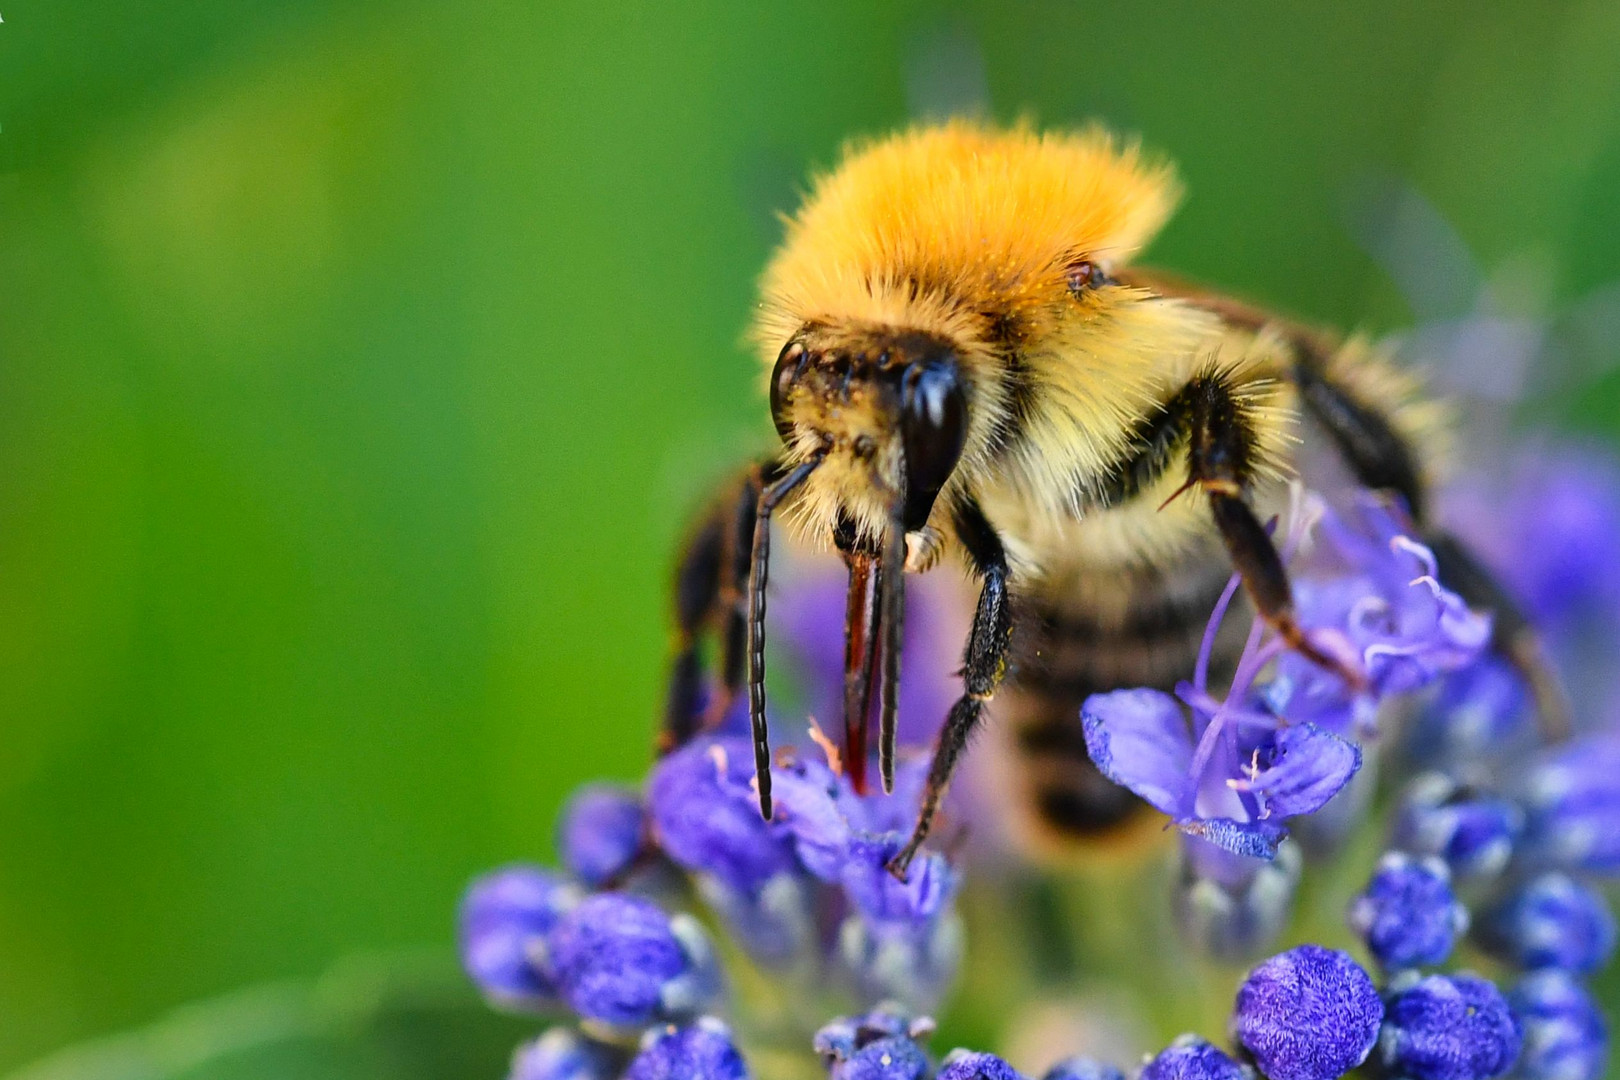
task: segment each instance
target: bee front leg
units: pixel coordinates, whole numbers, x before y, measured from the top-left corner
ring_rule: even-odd
[[[739,692],[744,674],[747,627],[746,589],[756,509],[762,484],[778,470],[774,462],[748,468],[716,501],[690,537],[677,564],[675,579],[675,645],[664,717],[656,748],[661,755],[679,748],[703,730],[717,724]],[[713,629],[718,640],[718,690],[705,704],[701,643],[706,631]]]
[[[982,718],[984,708],[1005,676],[1011,633],[1011,610],[1007,584],[1008,572],[1006,555],[1001,541],[976,504],[968,503],[956,514],[957,533],[983,583],[964,655],[964,693],[950,710],[935,746],[917,822],[906,846],[888,863],[889,872],[904,881],[909,866],[928,836],[959,759]]]

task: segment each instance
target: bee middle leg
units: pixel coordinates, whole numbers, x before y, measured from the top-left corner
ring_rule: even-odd
[[[929,834],[951,778],[969,740],[983,718],[983,711],[1006,674],[1012,624],[1007,561],[1003,544],[977,506],[969,503],[957,512],[957,533],[983,583],[964,654],[964,693],[952,707],[936,742],[917,821],[907,845],[888,863],[889,872],[904,881],[909,866]]]
[[[1178,405],[1186,410],[1189,431],[1188,484],[1200,488],[1207,498],[1220,537],[1257,613],[1291,648],[1357,686],[1364,682],[1364,676],[1344,661],[1321,650],[1309,638],[1295,616],[1290,581],[1276,544],[1245,499],[1257,449],[1255,434],[1227,374],[1214,372],[1196,377],[1182,392]]]

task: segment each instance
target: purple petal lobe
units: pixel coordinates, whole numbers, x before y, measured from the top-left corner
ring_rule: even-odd
[[[1106,777],[1128,788],[1170,817],[1187,816],[1195,793],[1193,780],[1189,775],[1194,749],[1188,724],[1176,698],[1154,689],[1138,688],[1091,695],[1081,710],[1086,746],[1094,764]]]
[[[1227,818],[1181,820],[1175,824],[1177,828],[1188,835],[1195,836],[1233,854],[1255,859],[1270,860],[1276,857],[1278,846],[1288,836],[1286,827],[1272,821],[1243,822]]]

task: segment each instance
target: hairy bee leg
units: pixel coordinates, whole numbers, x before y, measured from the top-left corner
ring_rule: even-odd
[[[1566,738],[1572,729],[1571,706],[1563,684],[1545,651],[1538,633],[1497,579],[1460,540],[1443,531],[1425,527],[1426,495],[1410,448],[1386,417],[1363,405],[1321,370],[1324,359],[1318,350],[1294,366],[1293,376],[1308,411],[1326,430],[1358,482],[1371,489],[1391,491],[1402,498],[1439,564],[1441,579],[1470,605],[1494,613],[1493,647],[1518,670],[1532,691],[1544,737],[1554,741]]]
[[[747,581],[747,551],[752,539],[754,513],[763,474],[768,475],[775,465],[749,468],[736,482],[736,494],[717,501],[690,538],[678,562],[675,577],[675,646],[663,719],[657,741],[657,752],[665,755],[683,745],[724,713],[740,686],[746,625],[742,603]],[[705,710],[703,706],[704,667],[700,655],[700,643],[705,630],[720,623],[720,692]]]
[[[1213,373],[1196,378],[1186,389],[1190,426],[1188,483],[1199,487],[1208,497],[1214,522],[1234,566],[1258,614],[1288,646],[1320,666],[1337,673],[1353,686],[1363,684],[1364,676],[1342,660],[1329,655],[1312,643],[1295,617],[1289,576],[1273,540],[1244,499],[1255,453],[1255,436],[1242,406],[1225,376]]]
[[[957,513],[957,531],[983,583],[964,655],[964,693],[952,707],[936,743],[917,820],[908,843],[888,864],[889,872],[905,881],[908,867],[927,838],[960,757],[981,720],[985,706],[1005,676],[1012,628],[1012,616],[1007,584],[1008,570],[1005,552],[999,538],[976,505],[969,504]]]
[[[762,487],[757,500],[749,562],[747,640],[747,666],[750,703],[750,720],[754,749],[756,779],[761,816],[768,821],[772,816],[769,736],[765,713],[765,622],[770,542],[770,520],[775,508],[821,464],[823,453],[794,467],[784,476]]]

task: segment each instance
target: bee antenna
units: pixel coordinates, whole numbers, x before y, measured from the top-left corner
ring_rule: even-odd
[[[810,476],[824,459],[823,451],[795,467],[784,476],[762,488],[758,501],[752,541],[748,592],[749,604],[747,644],[750,717],[760,810],[766,821],[772,817],[769,735],[765,716],[765,619],[770,541],[770,517],[779,503]]]
[[[903,518],[905,499],[903,490],[895,499],[891,507],[883,555],[879,570],[880,621],[883,638],[881,703],[879,725],[879,765],[883,792],[892,793],[894,786],[898,685],[903,638],[904,602],[904,569],[906,549],[906,534]]]

